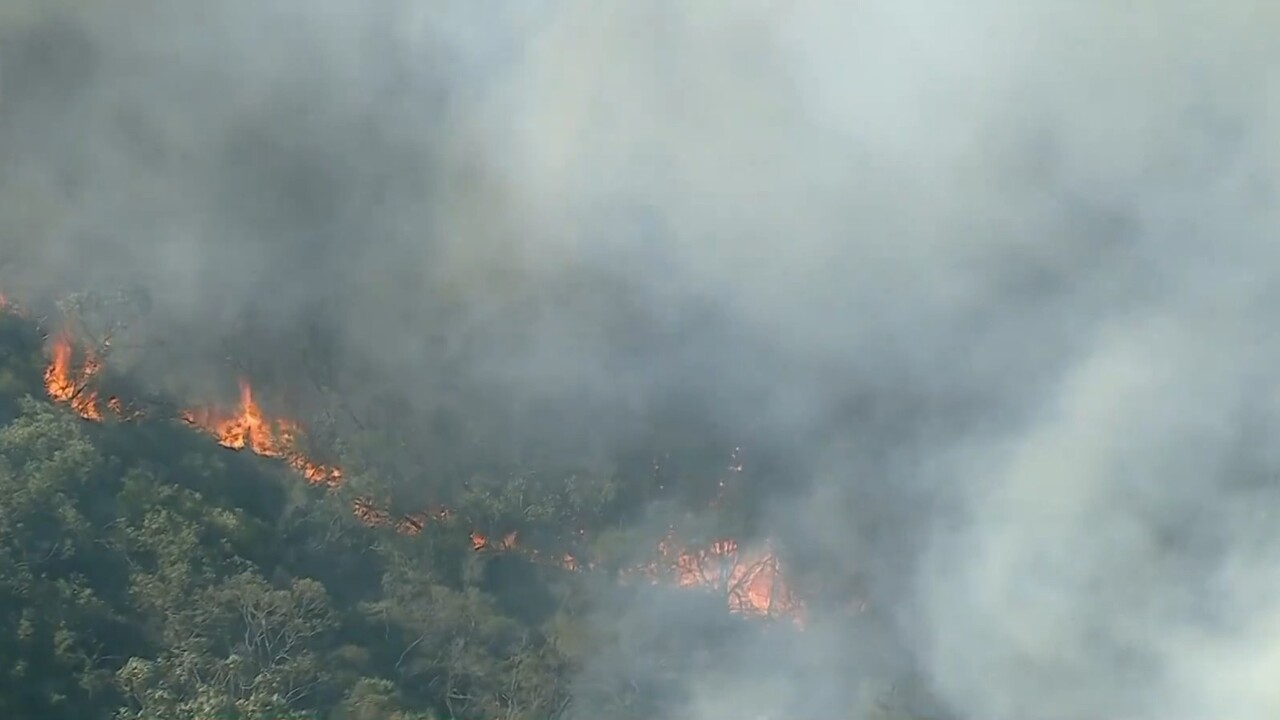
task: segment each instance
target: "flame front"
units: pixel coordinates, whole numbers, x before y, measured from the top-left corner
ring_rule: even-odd
[[[788,618],[798,626],[804,627],[804,604],[795,596],[783,578],[779,559],[769,547],[753,552],[742,551],[734,539],[718,539],[703,548],[690,548],[680,544],[673,529],[659,542],[655,561],[624,571],[624,577],[644,577],[654,584],[669,582],[684,588],[697,588],[725,594],[730,612],[751,616]]]
[[[297,448],[297,441],[301,433],[300,426],[292,420],[267,418],[254,400],[251,387],[247,381],[240,381],[240,405],[234,414],[223,414],[211,409],[189,410],[182,413],[183,420],[210,433],[220,445],[233,450],[248,450],[260,456],[282,459],[305,478],[310,484],[337,487],[342,483],[342,473],[339,468],[322,465],[311,460]]]
[[[730,612],[753,617],[784,617],[803,627],[804,606],[784,582],[778,558],[768,549],[745,553],[733,539],[720,539],[699,550],[681,545],[673,530],[658,543],[655,561],[622,572],[622,578],[642,577],[652,582],[723,593]],[[221,446],[237,451],[248,450],[258,455],[282,460],[313,485],[334,488],[342,485],[342,470],[311,461],[297,446],[303,430],[294,420],[267,417],[254,399],[249,382],[241,381],[239,408],[230,413],[207,409],[182,411],[182,420],[212,435]],[[55,336],[44,378],[47,393],[56,402],[69,406],[85,420],[102,421],[98,392],[88,387],[103,367],[96,355],[88,352],[82,366],[75,367],[72,338],[65,332]],[[430,520],[447,521],[455,514],[446,508],[395,517],[366,496],[355,499],[352,513],[366,526],[390,528],[404,535],[419,535]],[[570,571],[593,570],[594,562],[580,560],[572,554],[546,555],[519,545],[517,531],[509,532],[496,539],[475,529],[468,535],[473,551],[516,553],[538,563],[548,563]],[[127,413],[120,398],[111,395],[104,405],[121,418],[139,417],[139,412]],[[734,474],[743,471],[737,448],[730,469]],[[0,296],[0,310],[16,311],[15,306]],[[722,498],[725,484],[721,481],[714,505]]]
[[[98,404],[97,392],[88,389],[88,384],[101,369],[101,364],[90,355],[78,370],[73,364],[73,349],[71,340],[64,332],[55,337],[51,352],[52,358],[44,373],[44,383],[48,394],[55,402],[67,404],[84,419],[94,421],[102,421],[102,414]]]

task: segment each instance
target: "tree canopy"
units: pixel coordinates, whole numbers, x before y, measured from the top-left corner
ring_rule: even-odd
[[[637,558],[644,532],[618,512],[618,498],[629,491],[618,472],[605,469],[495,476],[479,468],[456,496],[451,517],[424,518],[408,532],[393,532],[351,511],[354,499],[396,495],[374,469],[353,473],[340,488],[306,484],[281,460],[227,451],[198,429],[171,418],[132,415],[87,422],[66,404],[51,403],[45,395],[46,339],[31,320],[0,315],[0,635],[0,710],[13,717],[119,720],[318,717],[359,720],[540,720],[593,716],[642,719],[669,717],[680,706],[687,676],[713,668],[729,636],[797,631],[731,616],[721,600],[696,612],[721,619],[696,631],[627,626],[600,620],[615,593],[681,593],[643,583],[617,588],[616,571]],[[512,530],[544,553],[483,552],[478,535]],[[593,663],[599,648],[623,643],[648,659],[615,668]],[[595,572],[545,559],[570,549],[591,556]],[[346,450],[347,461],[376,451],[376,437]]]

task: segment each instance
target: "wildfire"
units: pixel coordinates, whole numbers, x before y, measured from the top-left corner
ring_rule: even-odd
[[[724,595],[730,612],[747,616],[787,618],[803,628],[804,606],[784,582],[779,560],[767,546],[762,551],[746,552],[732,539],[720,539],[703,548],[689,548],[679,542],[673,529],[658,543],[654,561],[622,572],[622,578],[644,577],[653,583],[670,583],[683,588],[697,588]],[[303,432],[299,423],[288,419],[267,417],[255,400],[250,383],[241,380],[239,406],[230,413],[208,408],[182,411],[181,419],[213,436],[221,446],[284,461],[312,485],[335,488],[343,484],[342,470],[311,461],[297,445]],[[63,331],[54,338],[44,379],[47,392],[53,401],[67,405],[85,420],[102,421],[104,407],[123,419],[141,415],[127,412],[121,399],[113,395],[100,404],[99,394],[88,386],[102,370],[102,361],[92,352],[87,352],[81,366],[75,366],[71,335]],[[448,521],[455,513],[448,507],[396,516],[365,495],[354,500],[352,512],[366,526],[392,529],[403,535],[418,536],[430,521]],[[519,544],[517,530],[495,538],[473,529],[468,537],[475,552],[518,553],[537,563],[546,563],[574,572],[595,569],[595,563],[567,554],[545,555]],[[738,474],[743,470],[739,449],[735,449],[730,471]],[[0,294],[0,310],[16,308]]]
[[[76,368],[73,363],[73,347],[70,337],[62,332],[54,338],[51,354],[52,358],[44,373],[44,383],[49,396],[56,402],[67,404],[84,419],[94,421],[102,421],[102,414],[98,402],[98,392],[88,389],[88,383],[101,371],[101,363],[91,355],[87,356],[82,366]]]
[[[309,459],[297,447],[298,438],[302,435],[300,425],[288,419],[266,417],[254,400],[250,383],[242,380],[240,384],[240,405],[233,414],[221,413],[212,409],[187,410],[181,414],[184,421],[209,433],[224,447],[235,450],[248,450],[258,455],[283,460],[304,477],[309,484],[336,487],[342,483],[341,469],[320,464]]]
[[[689,548],[681,544],[672,529],[659,543],[656,560],[624,572],[624,577],[637,576],[644,577],[654,584],[669,582],[685,588],[698,588],[725,594],[730,612],[751,616],[788,618],[803,628],[804,606],[792,592],[783,578],[779,560],[769,547],[753,552],[743,551],[734,539],[716,539],[705,548]]]
[[[421,534],[428,522],[433,519],[443,522],[451,518],[452,512],[447,509],[440,509],[433,512],[422,512],[406,514],[393,520],[390,512],[377,506],[369,496],[360,496],[353,501],[353,515],[367,526],[393,529],[400,534],[414,536]]]
[[[473,530],[470,534],[470,538],[473,550],[478,551],[489,549],[500,551],[513,551],[517,549],[518,531],[509,532],[502,537],[496,540],[492,540],[484,534]]]
[[[118,417],[124,420],[134,420],[140,418],[144,415],[143,411],[135,409],[127,409],[120,397],[115,396],[111,396],[106,399],[106,407]]]
[[[735,539],[714,540],[705,548],[689,548],[679,542],[674,529],[658,542],[654,561],[622,571],[622,579],[641,577],[653,584],[673,584],[681,588],[698,589],[724,595],[729,612],[751,617],[788,619],[798,627],[804,628],[805,606],[794,594],[784,579],[780,561],[768,546],[753,552],[743,551]],[[469,540],[473,551],[521,554],[533,562],[552,565],[573,572],[594,570],[596,566],[591,562],[584,562],[571,554],[547,555],[519,544],[517,530],[496,538],[477,530],[471,530]],[[366,526],[393,529],[403,535],[418,535],[430,519],[448,520],[453,513],[446,509],[394,517],[391,512],[379,506],[367,495],[353,501],[353,514]]]

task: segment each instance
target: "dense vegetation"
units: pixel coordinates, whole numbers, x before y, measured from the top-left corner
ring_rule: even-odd
[[[43,398],[44,337],[33,322],[0,315],[0,635],[0,713],[14,718],[160,718],[269,717],[538,719],[604,713],[611,718],[657,718],[679,703],[680,677],[715,661],[714,648],[736,635],[795,631],[730,617],[701,633],[644,628],[654,660],[642,676],[592,667],[587,652],[621,640],[608,634],[625,630],[591,620],[602,574],[575,573],[516,557],[473,552],[466,527],[457,522],[430,523],[419,536],[406,536],[361,525],[350,512],[351,493],[368,490],[371,480],[357,477],[337,492],[307,486],[278,463],[224,450],[188,427],[164,418],[90,423]],[[556,493],[535,493],[523,481],[475,486],[460,497],[468,516],[500,523],[522,522],[533,534],[564,519],[603,516],[616,489],[610,483],[573,481]],[[611,547],[627,544],[626,532],[601,533],[593,551],[607,564]],[[660,589],[632,588],[627,592],[666,592]]]

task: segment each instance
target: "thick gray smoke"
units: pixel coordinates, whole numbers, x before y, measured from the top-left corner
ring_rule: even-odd
[[[863,679],[911,672],[959,718],[1262,720],[1280,714],[1280,587],[1272,480],[1280,465],[1270,434],[1280,423],[1280,344],[1274,338],[1277,145],[1276,6],[1259,2],[768,0],[614,3],[573,0],[509,3],[324,0],[189,2],[4,0],[0,9],[0,264],[0,287],[32,298],[81,287],[142,287],[154,301],[151,337],[213,360],[250,325],[268,339],[315,326],[371,387],[398,388],[405,403],[426,408],[457,385],[487,389],[517,429],[550,407],[563,438],[587,428],[618,441],[679,397],[719,432],[769,437],[785,448],[798,491],[768,519],[797,563],[820,573],[866,575],[875,628],[809,633],[804,641],[748,641],[741,667],[689,678],[688,716],[701,719],[837,715]],[[599,667],[639,661],[625,631],[641,611],[621,607],[618,644],[600,649]]]

